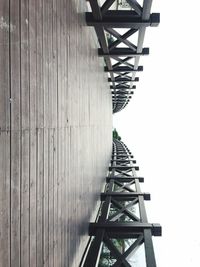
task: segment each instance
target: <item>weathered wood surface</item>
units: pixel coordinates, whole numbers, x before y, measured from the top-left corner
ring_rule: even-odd
[[[67,266],[78,266],[87,238],[87,228],[90,217],[95,207],[105,176],[111,150],[112,111],[111,96],[106,79],[102,70],[103,62],[97,55],[97,47],[92,30],[85,25],[84,16],[86,9],[86,2],[78,0],[9,0],[0,0],[0,175],[0,267]]]

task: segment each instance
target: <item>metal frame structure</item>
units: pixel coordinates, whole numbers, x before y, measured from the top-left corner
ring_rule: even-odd
[[[134,164],[137,162],[133,159],[133,156],[125,144],[118,140],[114,139],[112,156],[109,169],[109,173],[106,179],[106,183],[105,192],[101,193],[101,204],[99,216],[95,222],[89,224],[89,235],[94,237],[91,242],[82,267],[94,267],[99,266],[99,261],[103,243],[105,245],[115,259],[115,263],[109,266],[115,267],[120,266],[131,267],[131,266],[127,259],[129,255],[134,256],[134,253],[140,245],[144,244],[146,265],[148,267],[156,267],[156,263],[152,240],[152,236],[161,236],[161,226],[158,224],[152,224],[148,223],[147,217],[145,209],[144,201],[150,200],[150,193],[143,193],[140,188],[140,183],[145,180],[141,177],[137,177],[136,171],[140,168]],[[132,244],[128,247],[126,251],[120,252],[113,243],[113,240],[118,238],[123,239],[133,239]],[[137,205],[140,214],[138,215],[130,209]]]
[[[151,26],[158,26],[160,19],[159,13],[150,14],[151,4],[152,6],[152,0],[143,0],[143,7],[135,0],[125,0],[130,7],[131,10],[110,10],[115,0],[106,0],[103,4],[99,4],[100,1],[96,0],[87,0],[90,4],[92,12],[86,12],[86,22],[88,26],[93,26],[95,29],[97,37],[99,41],[100,47],[98,50],[98,54],[100,57],[104,57],[105,63],[104,71],[109,73],[108,82],[111,83],[110,88],[112,93],[113,113],[115,113],[123,109],[128,103],[132,97],[133,91],[136,87],[132,84],[140,80],[136,76],[136,72],[143,71],[143,67],[139,65],[140,56],[149,55],[149,48],[143,48],[143,43],[145,35],[146,27]],[[137,41],[137,45],[130,40],[131,36],[138,34]],[[106,34],[112,36],[112,41],[108,40]]]

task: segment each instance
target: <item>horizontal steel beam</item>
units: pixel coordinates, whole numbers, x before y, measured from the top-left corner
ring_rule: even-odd
[[[130,99],[133,97],[127,94],[128,95],[123,95],[117,94],[119,95],[114,94],[113,96],[112,94],[112,99],[122,100],[127,98]]]
[[[111,160],[111,162],[112,164],[116,162],[124,163],[128,163],[131,162],[135,164],[136,162],[136,160],[126,159],[114,159],[116,160]]]
[[[134,158],[134,156],[130,154],[120,153],[115,154],[115,152],[112,157],[116,155],[118,157],[116,158],[123,157],[128,157],[128,156],[132,158]]]
[[[161,236],[161,228],[160,224],[155,224],[136,222],[106,222],[104,223],[90,223],[89,226],[89,235],[91,236],[95,235],[97,230],[99,229],[103,229],[108,233],[116,234],[126,232],[124,233],[130,234],[130,236],[131,238],[131,234],[134,234],[134,232],[141,233],[146,229],[151,229],[151,232],[153,236]]]
[[[117,86],[119,85],[114,86],[116,87],[110,86],[110,89],[123,90],[136,89],[136,86],[134,85],[131,87],[124,87],[126,86],[122,87],[124,86],[122,85]]]
[[[135,77],[135,78],[133,81],[131,77],[131,79],[123,78],[114,79],[115,82],[138,82],[139,81],[139,77]],[[111,78],[108,78],[108,82],[112,82]]]
[[[111,91],[112,96],[113,95],[118,95],[116,96],[121,95],[125,95],[134,94],[134,91]]]
[[[111,11],[110,10],[109,15],[103,17],[102,20],[98,20],[94,18],[92,13],[90,12],[86,12],[86,22],[88,26],[92,26],[96,27],[101,26],[107,28],[130,28],[139,29],[143,27],[154,26],[158,26],[158,25],[160,21],[160,14],[158,13],[153,13],[151,14],[149,19],[148,20],[144,20],[139,16],[134,15],[131,10],[129,13],[126,10],[122,16],[119,15],[119,11]]]
[[[115,73],[120,72],[138,72],[143,71],[143,66],[138,66],[137,69],[134,69],[130,67],[122,66],[123,67],[118,67],[114,68],[111,70],[108,69],[108,67],[104,67],[104,71],[107,72],[117,72]]]
[[[150,200],[150,195],[149,193],[145,193],[131,192],[111,192],[107,193],[107,192],[105,193],[101,193],[101,201],[103,201],[109,196],[119,200],[119,199],[122,200],[130,200],[139,196],[143,196],[144,198],[144,200]]]
[[[116,166],[111,166],[109,167],[109,171],[112,171],[113,169],[124,170],[128,170],[134,168],[135,170],[139,170],[139,166],[122,166],[118,165]]]
[[[127,95],[134,94],[134,92],[133,91],[129,92],[128,91],[124,92],[118,91],[120,92],[112,92],[112,95],[115,96],[115,95],[118,96]]]
[[[128,57],[142,56],[149,55],[149,48],[143,48],[142,52],[140,53],[136,52],[138,51],[133,51],[132,49],[128,48],[116,48],[112,50],[108,53],[104,53],[102,49],[100,47],[98,50],[98,55],[101,57],[105,56],[103,57],[112,56],[110,57],[115,56],[130,56]]]
[[[121,101],[123,100],[119,101],[121,100],[114,101],[113,99],[113,104],[126,104],[124,103],[129,102],[129,100],[127,101]]]
[[[140,180],[138,181],[140,182],[144,182],[144,178],[142,177],[126,177],[112,176],[108,176],[110,177],[106,177],[106,181],[108,182],[113,179],[115,182],[115,180],[121,182],[130,182],[135,180],[136,179]]]
[[[135,93],[134,92],[132,89],[128,90],[119,90],[117,89],[113,90],[112,88],[111,93],[113,95],[127,95],[131,93]]]

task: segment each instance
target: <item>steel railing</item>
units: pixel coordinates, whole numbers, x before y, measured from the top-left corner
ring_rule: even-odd
[[[88,26],[93,26],[96,32],[97,37],[99,41],[100,47],[98,50],[98,54],[100,57],[104,57],[105,64],[104,71],[108,73],[108,83],[109,81],[112,95],[113,109],[113,114],[123,109],[129,102],[136,87],[134,83],[140,80],[136,75],[137,72],[143,71],[143,66],[139,66],[140,57],[149,54],[149,48],[143,48],[143,44],[145,35],[146,27],[159,25],[160,17],[158,13],[150,13],[152,2],[152,0],[144,0],[142,6],[135,0],[122,0],[130,6],[130,9],[116,9],[116,5],[112,10],[115,0],[106,0],[103,4],[103,1],[92,0],[88,0],[91,7],[91,12],[86,12],[86,21]],[[132,41],[137,34],[137,41]]]
[[[101,206],[100,215],[97,221],[89,224],[89,235],[93,237],[93,241],[91,242],[84,260],[83,267],[91,267],[102,266],[101,263],[104,259],[106,257],[110,259],[108,266],[123,266],[130,267],[131,265],[129,260],[134,258],[134,253],[142,244],[144,245],[146,266],[149,267],[156,267],[156,263],[152,240],[152,236],[161,236],[161,226],[158,224],[152,224],[148,222],[144,202],[150,200],[150,194],[142,192],[140,188],[140,183],[144,182],[144,178],[137,176],[136,172],[139,168],[136,163],[131,153],[124,143],[114,138],[112,156],[109,168],[109,174],[106,178],[106,184],[105,191],[101,193],[100,197],[101,201]],[[102,252],[105,246],[106,248],[106,254]],[[136,213],[136,209],[138,209],[138,213]],[[126,249],[123,248],[125,245]]]

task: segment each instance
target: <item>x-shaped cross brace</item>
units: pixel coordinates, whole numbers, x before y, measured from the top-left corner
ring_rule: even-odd
[[[113,65],[112,66],[113,69],[123,64],[124,65],[128,66],[129,67],[134,68],[134,65],[131,64],[126,61],[128,61],[133,58],[131,57],[127,57],[124,59],[122,59],[116,56],[113,56],[111,57],[117,61],[119,62]]]
[[[135,181],[131,181],[130,183],[123,184],[117,181],[114,181],[114,183],[118,185],[120,188],[120,189],[124,189],[130,192],[134,192],[134,190],[133,190],[128,186],[130,186],[135,183],[133,182]]]
[[[105,30],[110,34],[114,36],[117,40],[116,40],[110,44],[108,48],[110,53],[110,51],[113,51],[111,50],[115,48],[115,47],[121,43],[123,43],[129,47],[129,48],[135,52],[137,51],[137,46],[136,46],[128,40],[126,39],[129,37],[133,34],[137,32],[137,29],[132,29],[128,30],[125,34],[121,35],[118,32],[111,28],[106,28]]]
[[[121,254],[117,248],[114,245],[107,235],[105,233],[103,241],[109,250],[110,250],[117,260],[113,266],[114,267],[122,267],[120,266],[127,267],[131,267],[131,266],[126,259],[131,252],[136,251],[137,248],[143,243],[144,239],[143,234],[139,235],[135,242],[123,253]]]
[[[137,204],[138,200],[138,198],[135,198],[135,199],[128,204],[129,205],[123,206],[116,201],[114,200],[112,200],[112,202],[119,210],[113,214],[108,218],[108,221],[115,221],[121,217],[121,216],[125,214],[130,218],[135,221],[140,221],[140,219],[134,214],[127,209],[131,207],[136,204]]]

